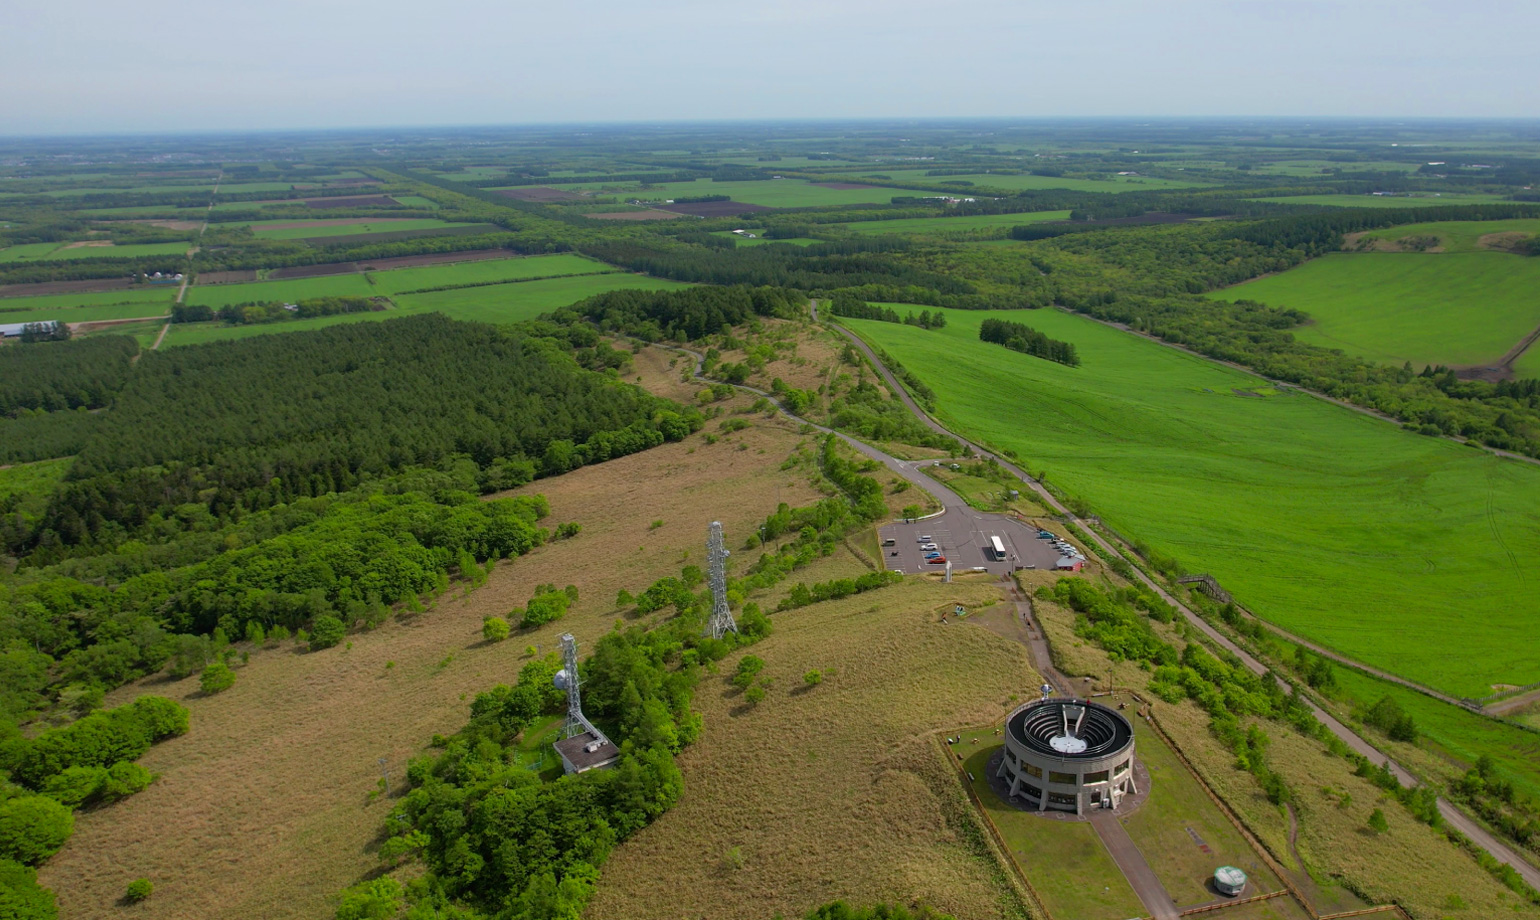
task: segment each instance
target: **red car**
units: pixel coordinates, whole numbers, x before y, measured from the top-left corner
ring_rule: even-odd
[[[927,564],[938,565],[945,564],[947,561],[946,557],[942,556],[937,556],[939,557],[931,558],[926,560]]]

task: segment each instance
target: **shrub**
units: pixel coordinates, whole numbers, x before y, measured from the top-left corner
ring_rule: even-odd
[[[803,678],[806,685],[810,687],[815,686],[821,683],[823,679],[823,675],[820,670],[814,669],[807,672]]]
[[[744,694],[744,699],[751,705],[756,706],[766,697],[766,691],[764,687],[756,685],[747,689]]]
[[[53,893],[37,884],[35,870],[8,859],[0,859],[0,918],[19,920],[57,920],[57,909]]]
[[[510,631],[510,627],[507,621],[503,618],[492,616],[485,619],[483,623],[482,632],[484,640],[491,642],[500,642],[508,638]]]
[[[395,916],[400,907],[403,890],[401,884],[395,879],[388,876],[357,884],[343,891],[335,915],[336,920],[386,920]]]
[[[764,667],[764,661],[755,655],[745,655],[738,664],[736,672],[732,680],[733,685],[748,690],[754,679]]]
[[[1367,825],[1371,831],[1377,834],[1383,834],[1389,830],[1388,823],[1382,810],[1376,807],[1370,814],[1367,821]]]
[[[36,865],[55,853],[69,838],[73,831],[73,814],[70,808],[46,796],[36,795],[24,795],[0,803],[0,856],[27,865]]]
[[[236,676],[233,670],[223,662],[215,662],[204,668],[200,680],[200,687],[205,694],[216,694],[231,687],[235,682]]]
[[[128,884],[124,899],[130,903],[138,903],[148,898],[153,891],[153,884],[146,878],[139,878]]]
[[[313,624],[309,645],[311,651],[317,651],[335,646],[341,642],[346,633],[346,627],[338,617],[327,615],[323,615],[316,618]]]
[[[13,777],[32,788],[39,788],[53,776],[75,766],[106,766],[125,760],[134,760],[156,742],[187,731],[187,710],[167,698],[146,696],[127,706],[94,713],[67,726],[46,732],[26,744],[17,754]]]

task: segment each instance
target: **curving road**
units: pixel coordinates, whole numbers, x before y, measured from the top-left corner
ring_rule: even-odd
[[[1508,864],[1532,886],[1540,890],[1540,869],[1518,856],[1515,851],[1441,796],[1436,805],[1444,821],[1491,854],[1498,861]],[[1233,654],[1249,669],[1259,675],[1267,675],[1270,669],[1215,628],[1134,565],[1133,572],[1140,581],[1180,612],[1190,625],[1200,630],[1215,643]],[[1329,713],[1306,698],[1315,717],[1350,748],[1376,764],[1384,765],[1405,787],[1416,787],[1420,782],[1407,771]],[[988,456],[990,452],[942,426],[921,408],[865,342],[848,330],[830,321],[830,326],[849,340],[865,354],[892,390],[921,422],[937,432],[955,438],[977,453]],[[1044,487],[1019,467],[1003,458],[996,458],[1001,467],[1010,471],[1036,492],[1046,506],[1063,515],[1066,520],[1075,521],[1076,517]],[[1122,558],[1122,552],[1090,527],[1082,525],[1081,529],[1107,553]],[[937,483],[916,472],[916,477],[905,477],[936,495]],[[869,456],[886,457],[881,452],[840,435]],[[889,467],[897,470],[898,461],[887,458]],[[813,320],[818,323],[817,303],[813,303]],[[1288,683],[1275,676],[1280,685],[1289,690]],[[944,489],[956,500],[956,494]]]

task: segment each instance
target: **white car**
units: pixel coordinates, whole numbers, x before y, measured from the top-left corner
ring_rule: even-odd
[[[925,543],[921,544],[919,548],[923,550],[935,550],[939,549],[938,545],[934,543]]]
[[[931,542],[934,538],[930,535],[921,535],[917,538],[917,542],[924,543]]]

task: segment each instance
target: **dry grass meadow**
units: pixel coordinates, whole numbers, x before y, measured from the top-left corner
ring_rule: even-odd
[[[1415,821],[1407,810],[1367,781],[1352,774],[1352,763],[1329,753],[1322,744],[1275,723],[1263,724],[1272,741],[1267,762],[1284,776],[1295,796],[1293,808],[1298,824],[1296,845],[1291,849],[1289,813],[1270,803],[1253,776],[1234,768],[1234,756],[1209,732],[1209,716],[1188,700],[1173,706],[1156,700],[1151,704],[1160,722],[1201,775],[1288,872],[1319,914],[1333,913],[1396,900],[1415,917],[1460,920],[1499,917],[1540,917],[1540,909],[1524,902],[1483,871],[1470,856],[1453,846],[1438,832]],[[1149,675],[1128,662],[1112,663],[1102,651],[1073,635],[1074,614],[1049,602],[1034,601],[1034,614],[1053,644],[1055,664],[1068,675],[1095,675],[1095,683],[1143,688]],[[1378,806],[1391,824],[1389,833],[1374,836],[1367,828],[1368,814]],[[1180,647],[1184,640],[1172,629],[1154,623],[1158,634]]]
[[[840,897],[859,904],[885,900],[932,905],[968,919],[1021,916],[1021,909],[995,861],[978,844],[971,811],[954,771],[941,759],[931,735],[940,728],[996,720],[1039,682],[1023,647],[984,629],[939,623],[938,611],[956,602],[981,603],[999,592],[990,582],[943,584],[911,580],[877,592],[776,614],[774,634],[754,647],[773,686],[764,702],[750,708],[727,682],[737,656],[722,662],[721,675],[704,680],[695,699],[707,726],[701,739],[680,757],[687,788],[679,805],[614,852],[587,915],[592,920],[674,920],[681,917],[750,918],[799,915],[816,905]],[[808,688],[802,676],[814,668],[827,674],[822,684]]]
[[[155,896],[132,910],[147,920],[209,920],[213,918],[313,918],[331,915],[330,897],[376,867],[371,850],[390,805],[368,799],[385,761],[399,792],[407,760],[421,752],[434,733],[452,733],[464,723],[473,694],[516,677],[531,643],[550,651],[561,632],[571,631],[586,645],[613,626],[616,591],[636,590],[692,561],[702,561],[707,524],[720,518],[734,546],[781,501],[802,504],[818,498],[804,471],[778,468],[801,439],[786,423],[760,422],[709,447],[699,436],[526,487],[549,497],[553,522],[578,520],[583,533],[497,567],[485,586],[467,595],[456,585],[429,612],[350,637],[350,646],[305,655],[292,647],[255,651],[233,688],[215,697],[200,696],[196,679],[170,683],[154,679],[120,689],[109,702],[116,705],[144,693],[168,694],[191,708],[191,731],[185,736],[155,747],[140,762],[162,775],[148,790],[107,809],[79,814],[75,836],[42,870],[40,880],[58,893],[61,916],[82,920],[122,916],[118,901],[129,881],[143,875],[154,881]],[[581,599],[564,619],[495,646],[481,643],[481,619],[523,605],[541,582],[578,585]],[[644,377],[668,377],[640,360],[636,371]]]

